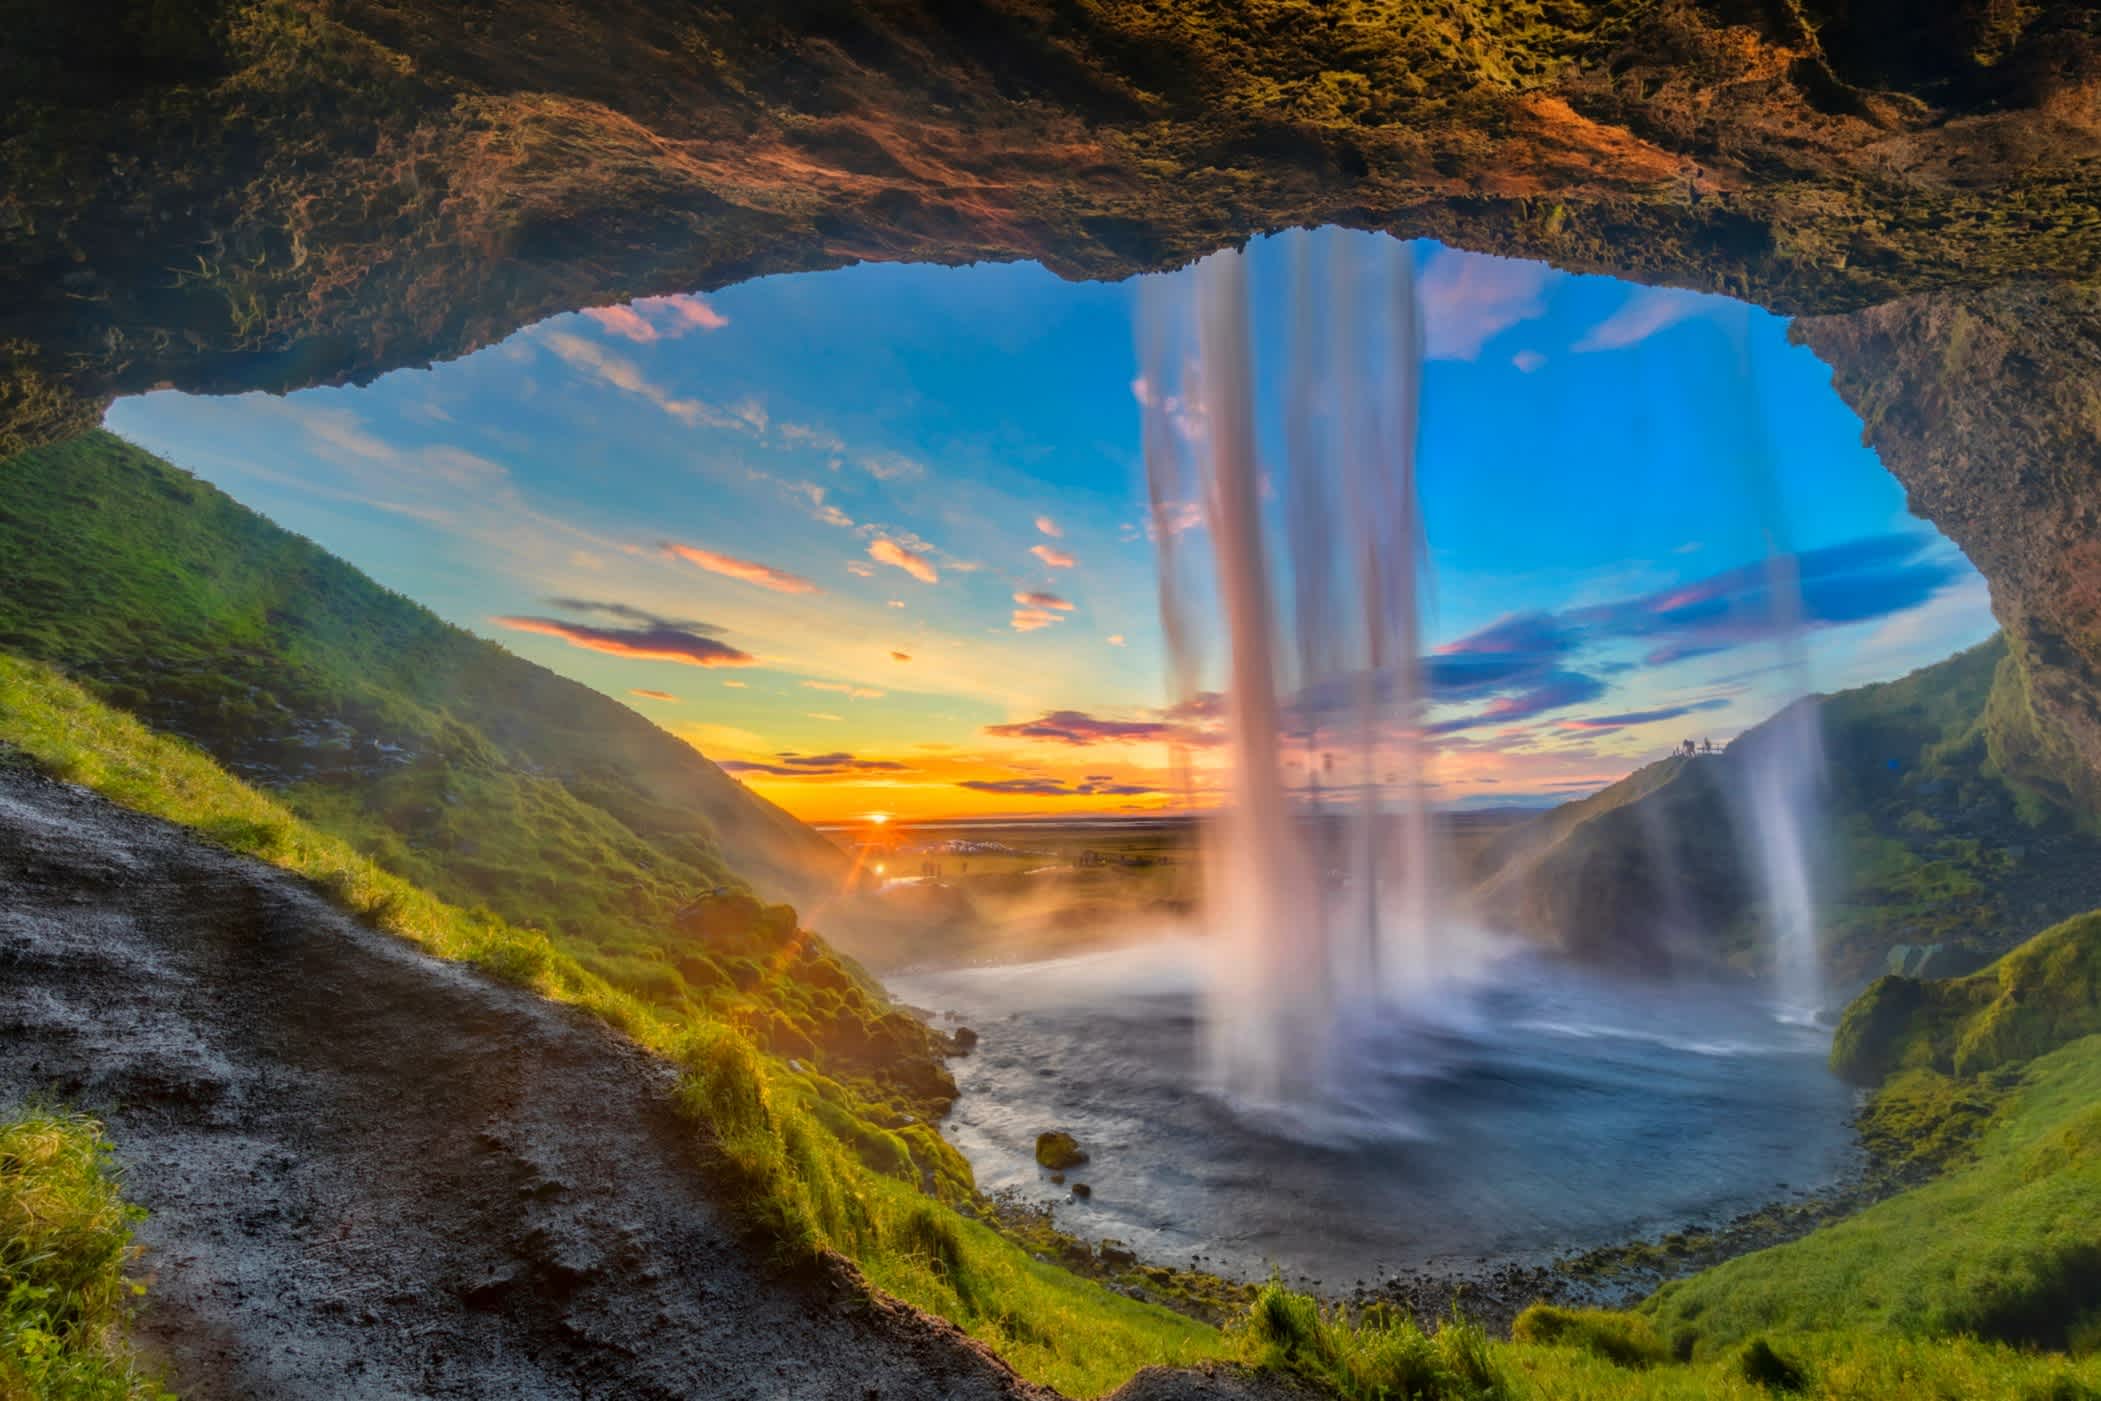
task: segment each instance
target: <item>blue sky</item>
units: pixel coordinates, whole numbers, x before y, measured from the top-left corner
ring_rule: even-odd
[[[115,405],[109,424],[458,623],[642,709],[804,816],[1111,810],[1168,804],[1165,689],[1134,395],[1133,284],[1067,284],[1035,265],[867,265],[555,318],[452,364],[390,374],[369,387],[211,400],[158,392]],[[1810,683],[1824,690],[1897,674],[1981,639],[1992,629],[1981,581],[1954,550],[1911,516],[1811,353],[1787,343],[1785,321],[1738,304],[1423,246],[1415,248],[1429,328],[1420,480],[1435,579],[1428,625],[1445,748],[1437,771],[1447,800],[1479,802],[1566,792],[1612,778],[1689,732],[1721,739],[1759,720],[1800,685],[1761,627],[1769,545],[1801,557]],[[1250,252],[1262,430],[1273,451],[1287,276],[1281,244],[1262,240]]]

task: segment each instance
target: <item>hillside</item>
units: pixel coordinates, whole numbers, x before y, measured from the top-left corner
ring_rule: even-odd
[[[0,648],[57,665],[159,728],[191,738],[232,768],[370,847],[385,863],[448,896],[562,929],[652,926],[700,890],[731,880],[772,898],[799,900],[837,891],[847,875],[844,853],[630,709],[456,628],[180,470],[104,432],[9,460],[0,497]]]
[[[1892,962],[1943,974],[1977,967],[2037,930],[2101,903],[2101,848],[2075,799],[2038,750],[2018,670],[1997,638],[1898,680],[1813,698],[1826,754],[1826,799],[1817,847],[1825,853],[1820,906],[1829,971],[1842,989],[1858,988]],[[1777,732],[1769,720],[1716,756],[1672,757],[1508,832],[1496,843],[1474,897],[1485,915],[1588,959],[1655,970],[1695,962],[1752,970],[1758,966],[1757,881],[1744,864],[1745,822],[1735,797]]]

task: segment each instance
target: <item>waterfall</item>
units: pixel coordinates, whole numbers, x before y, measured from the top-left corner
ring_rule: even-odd
[[[1426,570],[1415,479],[1422,329],[1410,249],[1392,238],[1300,233],[1294,238],[1283,461],[1264,465],[1258,458],[1256,362],[1245,255],[1219,252],[1185,275],[1150,278],[1141,292],[1140,360],[1146,466],[1161,573],[1161,611],[1177,707],[1196,704],[1204,629],[1196,624],[1196,564],[1183,537],[1193,507],[1210,541],[1209,585],[1223,642],[1228,770],[1226,798],[1207,847],[1206,925],[1213,935],[1206,1026],[1208,1067],[1220,1090],[1251,1103],[1300,1103],[1330,1082],[1348,1028],[1421,991],[1449,965],[1437,938],[1418,611]],[[1280,503],[1281,527],[1268,518],[1268,502]]]

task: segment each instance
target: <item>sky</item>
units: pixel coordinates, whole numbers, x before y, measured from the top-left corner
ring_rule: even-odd
[[[634,707],[806,821],[1143,812],[1215,803],[1221,786],[1216,706],[1170,704],[1141,448],[1135,284],[1067,283],[1036,265],[862,265],[557,316],[463,359],[353,387],[208,399],[158,391],[113,405],[107,424],[463,627]],[[1729,301],[1420,245],[1412,246],[1426,326],[1419,478],[1431,577],[1424,614],[1434,797],[1451,806],[1538,802],[1595,789],[1688,737],[1725,741],[1797,695],[1896,676],[1986,638],[1993,628],[1983,581],[1954,547],[1913,517],[1813,354],[1787,342],[1785,319]],[[1279,453],[1289,237],[1250,245],[1258,426],[1264,457]],[[1197,549],[1209,528],[1193,500],[1170,528]],[[1800,621],[1798,660],[1773,637],[1775,606]],[[1770,594],[1775,558],[1801,583],[1799,603]]]

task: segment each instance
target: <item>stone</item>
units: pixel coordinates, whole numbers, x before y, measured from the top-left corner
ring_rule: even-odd
[[[1089,1156],[1070,1133],[1063,1130],[1052,1130],[1038,1134],[1035,1147],[1035,1158],[1040,1166],[1055,1171],[1060,1171],[1089,1162]]]

